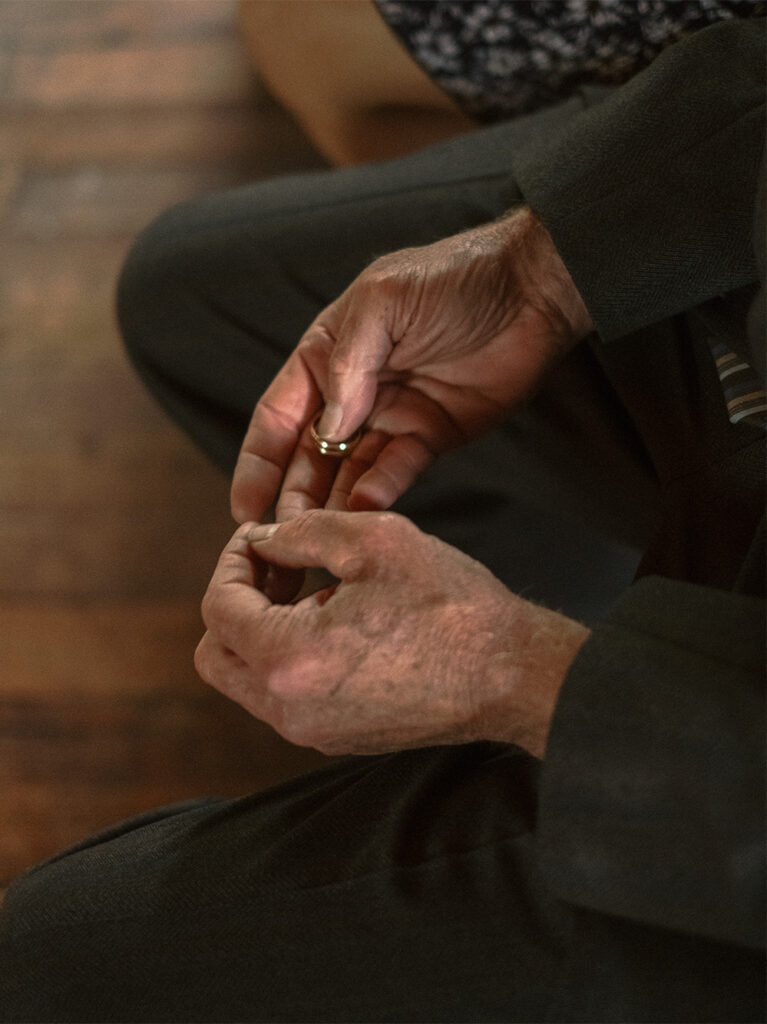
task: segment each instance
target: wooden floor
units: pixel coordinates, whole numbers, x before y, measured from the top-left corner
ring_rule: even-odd
[[[191,661],[201,630],[199,602],[218,552],[231,532],[226,484],[144,394],[126,361],[113,320],[113,290],[118,269],[133,235],[164,207],[190,195],[321,163],[299,131],[268,97],[252,72],[238,40],[230,0],[0,0],[0,667],[0,888],[24,868],[103,825],[152,806],[206,793],[241,794],[320,763],[319,755],[293,748],[200,683]]]

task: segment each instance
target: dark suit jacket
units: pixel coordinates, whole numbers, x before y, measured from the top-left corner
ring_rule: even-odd
[[[514,174],[524,196],[546,224],[584,299],[599,332],[595,347],[636,425],[664,489],[664,517],[636,581],[582,650],[562,690],[543,774],[538,838],[548,877],[560,898],[582,909],[593,933],[614,919],[752,948],[764,943],[764,606],[764,431],[755,425],[730,424],[707,342],[710,337],[724,338],[736,351],[746,352],[750,308],[750,362],[763,368],[764,339],[755,304],[759,275],[753,228],[765,138],[764,20],[720,23],[669,49],[631,83],[591,105],[555,135],[537,139],[516,156]],[[572,966],[582,984],[589,972],[619,970],[627,932],[621,940],[600,942],[598,962]],[[678,962],[652,968],[679,971]]]

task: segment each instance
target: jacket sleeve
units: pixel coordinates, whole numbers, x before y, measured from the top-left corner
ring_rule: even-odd
[[[636,581],[592,635],[571,668],[560,695],[542,773],[538,829],[542,865],[555,894],[573,905],[649,925],[752,947],[764,944],[764,603],[759,598],[653,576]],[[514,170],[525,199],[547,227],[590,312],[602,341],[608,343],[759,280],[753,244],[754,211],[764,139],[764,20],[721,22],[668,49],[645,71],[546,139],[536,138],[515,155]]]
[[[566,679],[556,710],[541,780],[538,834],[543,866],[557,896],[569,903],[654,926],[754,947],[764,943],[764,609],[762,600],[650,576],[634,584],[584,646]]]
[[[548,229],[581,294],[603,341],[610,341],[757,280],[752,240],[754,201],[764,139],[765,109],[765,21],[761,18],[720,22],[668,48],[646,69],[621,88],[571,119],[566,128],[522,147],[513,157],[513,174],[524,198]]]

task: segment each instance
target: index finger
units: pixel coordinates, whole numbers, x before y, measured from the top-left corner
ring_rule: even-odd
[[[360,512],[353,514],[346,512],[314,508],[279,524],[265,525],[252,525],[244,534],[259,556],[278,565],[293,568],[324,568],[343,583],[362,578],[371,568],[384,566],[396,559],[406,531],[418,529],[402,516],[388,512]]]
[[[236,521],[261,520],[279,492],[284,476],[303,431],[322,404],[320,381],[323,362],[326,366],[333,343],[330,336],[316,325],[312,325],[256,405],[238,457],[231,489],[231,510]]]
[[[268,598],[258,590],[259,579],[258,564],[248,540],[253,523],[246,523],[237,530],[222,552],[202,602],[202,617],[207,628],[213,636],[231,650],[241,654],[247,647],[247,636],[272,605]]]

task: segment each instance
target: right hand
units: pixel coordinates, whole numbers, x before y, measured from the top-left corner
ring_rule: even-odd
[[[529,209],[522,207],[507,217],[423,247],[403,250],[376,260],[314,321],[255,409],[236,467],[232,489],[232,511],[237,521],[260,520],[277,495],[276,517],[280,522],[311,508],[386,510],[439,453],[464,442],[504,420],[536,388],[547,369],[592,329],[591,319],[547,232]],[[319,431],[335,441],[347,437],[364,424],[366,433],[352,457],[339,461],[322,456],[315,449],[308,427],[324,405]]]
[[[560,686],[590,630],[576,622],[512,594],[482,565],[393,513],[346,514],[315,509],[284,524],[241,526],[223,552],[202,605],[207,631],[198,647],[195,662],[201,677],[292,742],[315,747],[328,754],[373,754],[420,746],[490,740],[516,744],[542,758]],[[281,603],[284,595],[266,593],[266,584],[281,572],[296,572],[308,567],[327,569],[338,582],[294,604]]]

